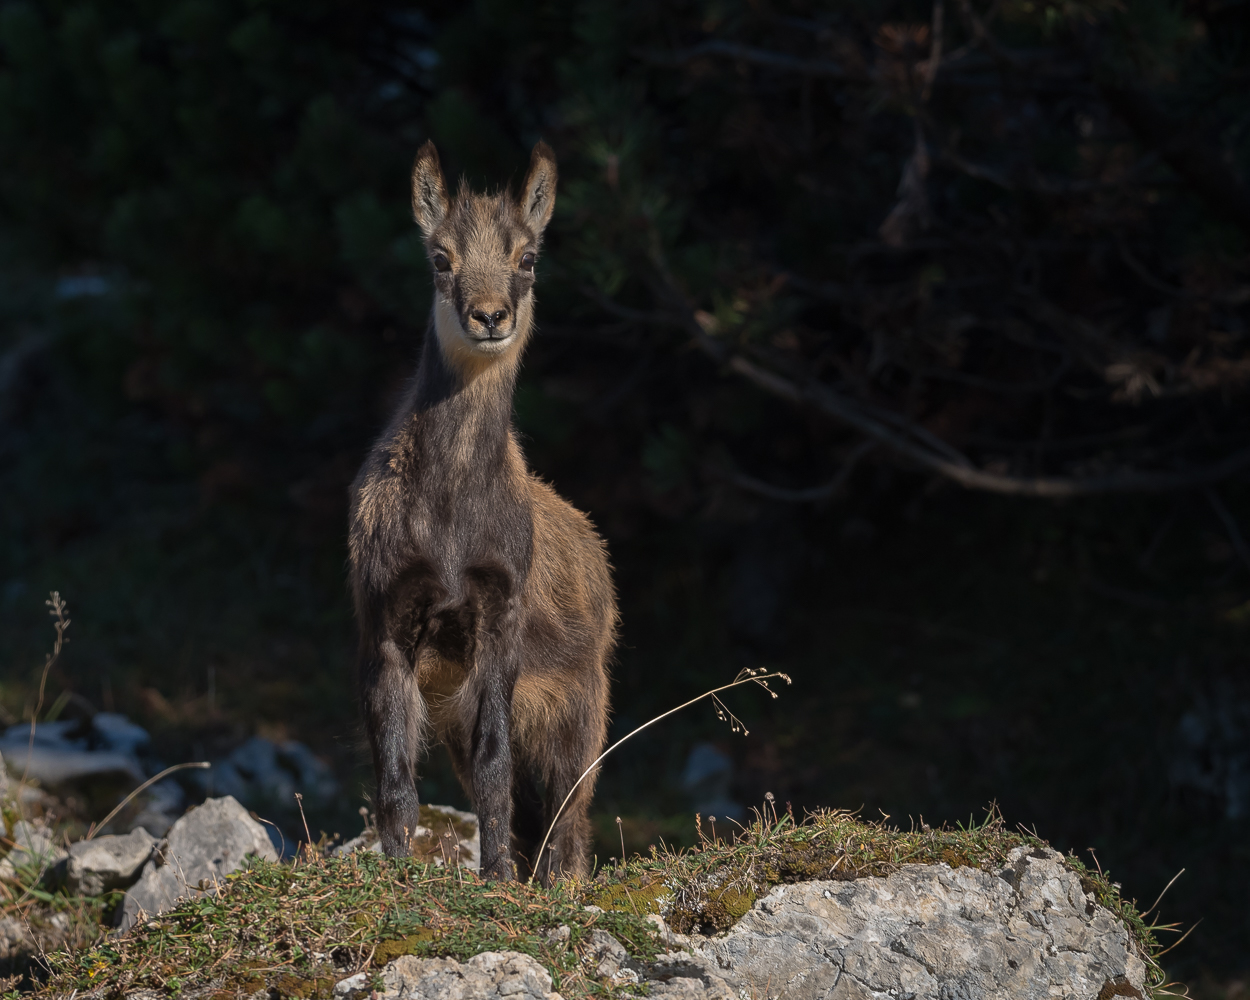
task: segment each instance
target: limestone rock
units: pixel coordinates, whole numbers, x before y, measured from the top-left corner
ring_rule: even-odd
[[[964,867],[908,865],[888,877],[779,886],[761,900],[726,935],[715,938],[691,936],[691,953],[670,952],[646,971],[645,977],[666,989],[681,979],[702,981],[704,992],[699,995],[693,982],[679,984],[673,996],[721,997],[724,986],[735,996],[868,1000],[883,997],[909,997],[915,1000],[994,1000],[1006,996],[1018,1000],[1091,1000],[1111,982],[1120,996],[1144,998],[1145,964],[1123,925],[1082,890],[1079,878],[1064,866],[1061,855],[1049,850],[1017,848],[1000,874]]]
[[[419,959],[413,956],[402,956],[387,964],[382,972],[383,989],[374,994],[380,1000],[488,1000],[507,997],[511,1000],[562,1000],[559,993],[553,992],[551,976],[534,958],[515,952],[483,952],[463,963],[450,959]],[[343,1000],[355,1000],[369,995],[368,974],[362,973],[336,984],[334,996]]]
[[[146,865],[138,882],[127,894],[119,913],[119,925],[124,929],[134,925],[140,912],[153,916],[169,909],[181,898],[200,895],[220,882],[226,875],[246,867],[253,856],[277,861],[277,854],[263,826],[254,820],[233,797],[208,800],[179,819],[170,830],[166,841]]]
[[[139,876],[142,866],[148,861],[157,842],[155,838],[143,828],[136,828],[130,834],[103,836],[71,845],[64,867],[64,883],[72,895],[93,896],[115,889],[125,888]]]

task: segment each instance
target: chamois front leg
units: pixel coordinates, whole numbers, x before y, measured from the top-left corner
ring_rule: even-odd
[[[516,672],[515,660],[506,649],[492,648],[497,643],[487,641],[477,649],[479,678],[476,718],[473,722],[470,741],[471,794],[480,824],[480,872],[485,878],[495,880],[516,880],[516,868],[511,851],[513,761],[511,739],[511,704]]]
[[[415,779],[426,723],[424,702],[419,692],[414,669],[393,640],[387,639],[378,643],[375,649],[362,657],[359,681],[363,713],[377,780],[377,815],[383,850],[387,856],[407,856],[411,849],[410,842],[418,827],[418,798]]]

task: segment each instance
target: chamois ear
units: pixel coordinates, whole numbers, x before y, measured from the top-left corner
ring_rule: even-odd
[[[412,172],[412,208],[414,218],[427,238],[431,236],[448,212],[448,196],[439,158],[434,144],[427,140],[417,153]]]
[[[552,150],[544,141],[539,141],[533,149],[529,168],[523,187],[521,205],[521,211],[525,222],[537,236],[541,234],[550,220],[554,208],[557,176],[556,160]]]

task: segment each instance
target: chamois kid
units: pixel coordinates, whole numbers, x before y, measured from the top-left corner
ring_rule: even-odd
[[[543,859],[532,856],[560,804],[605,741],[609,683],[606,662],[614,645],[617,610],[605,547],[587,519],[528,469],[512,425],[512,400],[519,360],[533,329],[535,269],[541,237],[553,211],[557,174],[553,152],[544,142],[535,146],[519,200],[509,192],[483,196],[462,188],[450,199],[435,149],[428,141],[417,154],[412,177],[413,214],[423,233],[434,280],[434,302],[414,381],[354,481],[350,522],[350,570],[359,627],[358,686],[377,782],[376,808],[384,852],[393,856],[408,854],[419,823],[415,767],[430,732],[443,741],[481,823],[481,871],[487,879],[515,879],[517,858],[543,881],[587,871],[592,777],[583,782],[562,815]]]

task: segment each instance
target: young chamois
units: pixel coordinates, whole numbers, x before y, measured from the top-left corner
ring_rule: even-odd
[[[605,547],[587,518],[528,470],[512,422],[512,399],[520,357],[533,330],[535,266],[542,234],[553,212],[557,172],[553,152],[544,142],[535,146],[519,201],[509,192],[481,196],[462,187],[450,200],[436,150],[428,141],[417,154],[412,177],[412,212],[424,236],[434,280],[434,303],[414,381],[355,479],[350,520],[350,568],[360,635],[358,670],[359,693],[377,781],[376,807],[383,849],[389,856],[408,855],[418,825],[417,762],[431,730],[444,742],[481,824],[481,873],[491,879],[515,879],[517,858],[546,884],[561,875],[586,873],[593,775],[583,783],[561,816],[543,859],[532,856],[564,798],[604,745],[608,707],[607,660],[614,645],[617,610]]]

